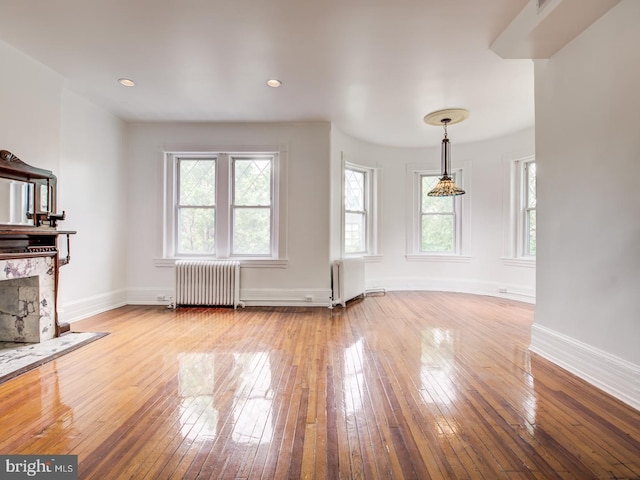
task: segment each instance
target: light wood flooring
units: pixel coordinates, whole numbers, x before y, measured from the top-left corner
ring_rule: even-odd
[[[0,454],[78,454],[80,479],[337,479],[341,478],[450,479],[640,479],[640,413],[528,351],[533,306],[490,297],[434,292],[393,292],[353,302],[347,309],[305,308],[188,309],[168,310],[162,307],[127,306],[72,324],[73,331],[109,331],[108,336],[0,385]]]

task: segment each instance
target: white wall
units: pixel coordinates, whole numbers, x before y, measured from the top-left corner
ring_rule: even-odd
[[[27,163],[37,167],[52,170],[54,174],[58,174],[60,141],[60,97],[64,79],[53,71],[0,40],[0,63],[4,72],[0,76],[0,149],[8,150]]]
[[[129,170],[128,233],[129,242],[127,271],[129,303],[156,303],[157,294],[173,295],[173,268],[161,267],[163,228],[163,151],[212,151],[243,146],[280,147],[286,149],[286,220],[287,268],[257,268],[243,267],[241,275],[241,297],[247,304],[328,305],[330,300],[329,247],[329,190],[330,123],[313,123],[218,124],[214,123],[141,123],[128,125],[128,150],[127,161]],[[309,303],[304,300],[310,294],[314,300]]]
[[[124,266],[125,258],[123,225],[125,189],[122,174],[123,124],[113,116],[65,89],[63,77],[4,43],[0,41],[0,61],[5,72],[0,77],[0,148],[9,150],[30,165],[52,170],[59,180],[58,211],[66,210],[68,219],[59,223],[59,229],[77,230],[78,234],[71,238],[71,263],[61,269],[58,304],[61,321],[70,321],[123,304],[125,287]],[[119,299],[114,297],[114,292],[119,292]]]
[[[640,210],[640,137],[638,130],[640,123],[640,58],[637,53],[640,42],[640,1],[624,0],[548,61],[536,61],[535,70],[537,179],[538,183],[538,266],[536,319],[533,331],[532,349],[640,408],[640,275],[640,225],[638,214]]]
[[[334,128],[332,146],[332,195],[339,195],[341,178],[341,155],[346,161],[378,168],[381,184],[381,220],[380,257],[366,262],[366,283],[368,289],[383,288],[390,290],[431,290],[454,291],[500,296],[531,302],[535,301],[535,265],[519,266],[503,260],[509,249],[505,244],[505,217],[509,207],[509,165],[511,161],[534,155],[534,130],[529,129],[501,138],[470,144],[457,144],[453,127],[449,133],[452,144],[452,162],[454,168],[464,167],[466,195],[462,197],[468,206],[464,214],[468,220],[462,233],[467,239],[467,249],[463,254],[468,258],[464,260],[415,262],[407,261],[407,224],[409,212],[407,197],[407,170],[413,165],[429,170],[440,171],[440,145],[425,149],[406,149],[374,145],[351,138]],[[338,258],[340,250],[340,204],[334,201],[332,205],[332,258]],[[500,293],[499,288],[506,288],[508,293]]]
[[[74,93],[64,90],[62,94],[61,138],[61,151],[58,188],[59,192],[58,211],[67,211],[67,219],[59,224],[59,229],[78,231],[71,238],[71,262],[60,270],[60,317],[64,320],[75,320],[125,304],[126,272],[126,188],[127,168],[124,162],[124,141],[125,125],[121,120]]]

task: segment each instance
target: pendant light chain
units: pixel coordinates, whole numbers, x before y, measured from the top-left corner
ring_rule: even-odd
[[[444,116],[439,119],[444,129],[444,137],[442,141],[442,148],[441,155],[442,169],[441,171],[442,175],[438,183],[427,195],[433,197],[441,197],[462,195],[466,192],[457,186],[450,175],[451,164],[450,143],[448,135],[447,127],[454,117]],[[439,111],[425,117],[425,121],[430,120],[426,123],[435,124],[435,116],[445,111]],[[456,123],[461,119],[456,119]],[[466,118],[466,112],[463,119]]]

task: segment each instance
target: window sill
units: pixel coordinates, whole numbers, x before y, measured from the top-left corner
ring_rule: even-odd
[[[154,259],[154,266],[161,268],[174,268],[176,260],[221,260],[219,261],[228,260],[236,260],[240,262],[240,266],[244,268],[287,268],[288,264],[288,260],[276,259],[245,259],[229,258],[223,259],[209,258],[186,257],[182,258],[158,258]]]
[[[383,258],[383,256],[382,255],[378,255],[360,254],[362,255],[354,254],[344,254],[342,258],[363,258],[365,263],[381,262]]]
[[[505,266],[512,266],[519,267],[536,268],[536,258],[502,258],[502,261]]]
[[[409,262],[438,262],[461,263],[470,263],[472,258],[473,257],[460,255],[446,254],[437,255],[431,254],[412,254],[410,255],[405,255],[406,260]]]

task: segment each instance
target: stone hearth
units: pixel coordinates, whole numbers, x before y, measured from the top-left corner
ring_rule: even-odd
[[[56,334],[55,329],[55,258],[51,256],[31,257],[0,260],[0,341],[13,342],[38,343],[54,338]]]

